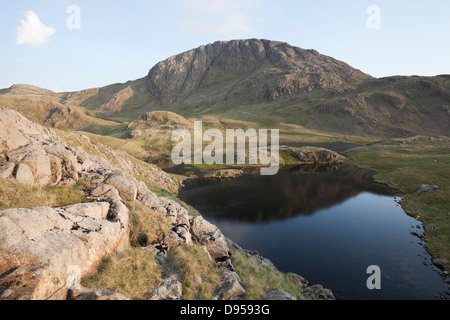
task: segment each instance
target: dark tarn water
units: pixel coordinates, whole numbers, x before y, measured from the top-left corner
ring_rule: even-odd
[[[182,200],[199,210],[204,217],[219,227],[225,235],[246,249],[256,250],[263,256],[273,261],[280,271],[298,273],[314,284],[321,284],[333,291],[337,299],[419,299],[424,300],[450,298],[448,278],[431,263],[431,258],[425,248],[426,244],[416,235],[423,235],[423,229],[420,223],[405,213],[390,190],[374,182],[367,171],[351,166],[340,166],[332,168],[315,168],[299,167],[281,171],[275,176],[249,175],[220,183],[202,180],[194,180],[179,193]],[[368,277],[367,268],[372,265],[381,267],[381,290],[369,290],[366,285]]]

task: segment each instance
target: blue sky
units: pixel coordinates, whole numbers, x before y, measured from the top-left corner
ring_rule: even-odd
[[[0,0],[0,89],[15,83],[26,83],[60,91],[74,91],[142,78],[158,62],[178,53],[219,40],[260,38],[283,41],[305,49],[312,49],[346,62],[356,68],[377,77],[396,75],[425,75],[450,74],[450,0],[369,0],[318,0],[314,1],[230,0],[181,0],[163,1],[141,0],[20,0]],[[75,4],[80,10],[80,29],[69,29],[66,22],[72,15],[66,9]],[[380,29],[368,29],[367,20],[373,15],[366,10],[372,5],[376,5],[380,10]]]

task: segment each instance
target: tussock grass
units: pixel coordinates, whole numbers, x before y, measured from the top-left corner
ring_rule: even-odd
[[[86,202],[86,195],[81,191],[87,187],[83,184],[78,184],[74,187],[63,187],[59,186],[55,187],[43,188],[25,185],[16,185],[5,182],[0,182],[0,209],[31,207],[43,207],[41,206],[56,207],[71,204]]]
[[[247,291],[245,298],[247,300],[260,300],[264,298],[269,291],[280,289],[289,293],[296,298],[300,300],[304,300],[301,290],[301,284],[296,276],[292,274],[287,274],[276,271],[262,265],[254,259],[247,256],[243,253],[235,248],[231,247],[230,249],[232,254],[232,262],[244,285],[244,287]]]
[[[205,249],[197,245],[182,245],[182,246],[170,248],[167,261],[167,267],[180,276],[183,284],[183,300],[214,300],[214,291],[220,284],[220,275],[222,271],[209,256],[205,250]]]
[[[104,289],[109,289],[120,290],[126,293],[133,299],[145,300],[150,298],[152,293],[159,285],[162,279],[162,272],[153,255],[141,249],[135,248],[130,248],[123,252],[111,255],[105,258],[100,265],[96,273],[82,279],[82,285],[89,288]]]
[[[163,236],[171,231],[172,225],[169,219],[157,213],[137,201],[136,202],[128,203],[127,205],[130,211],[130,236],[131,244],[136,247],[143,246],[147,246],[152,244],[161,243]]]
[[[160,197],[164,197],[176,202],[181,206],[187,210],[189,215],[192,216],[200,216],[201,214],[194,208],[190,206],[183,201],[178,198],[174,193],[165,189],[160,186],[155,182],[145,178],[141,176],[137,176],[136,178],[144,182],[149,190],[153,192],[158,196]]]

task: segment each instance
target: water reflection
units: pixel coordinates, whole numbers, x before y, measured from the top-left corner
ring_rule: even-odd
[[[256,250],[274,262],[281,271],[300,274],[313,283],[319,283],[332,290],[338,299],[437,299],[450,297],[448,278],[433,266],[424,242],[414,234],[423,235],[423,229],[417,221],[406,214],[394,199],[391,190],[373,181],[370,172],[351,166],[321,167],[307,167],[303,166],[281,171],[278,175],[269,177],[257,175],[249,175],[220,183],[203,180],[191,181],[185,189],[180,192],[180,198],[197,209],[211,222],[218,226],[225,235],[247,249]],[[379,265],[382,270],[382,290],[368,290],[366,286],[367,275],[366,270],[369,265]]]
[[[365,191],[381,194],[391,194],[391,190],[372,181],[370,172],[353,166],[318,166],[314,167],[308,166],[298,166],[280,171],[276,176],[267,176],[249,175],[235,180],[231,180],[219,183],[206,180],[193,180],[187,184],[185,189],[180,192],[180,198],[188,203],[192,203],[207,217],[212,217],[216,220],[229,220],[239,222],[252,222],[257,223],[282,220],[302,215],[311,215],[321,209],[328,208],[343,202]]]

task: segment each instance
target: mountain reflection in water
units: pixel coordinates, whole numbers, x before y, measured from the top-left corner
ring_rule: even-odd
[[[448,278],[433,266],[425,243],[414,234],[423,235],[423,228],[418,221],[407,215],[396,201],[392,190],[373,181],[370,172],[353,166],[319,167],[307,167],[303,166],[280,171],[276,176],[247,175],[232,180],[217,182],[202,180],[191,180],[179,194],[180,198],[198,210],[208,220],[217,226],[228,237],[244,248],[257,251],[270,260],[282,271],[300,274],[312,283],[318,283],[332,290],[337,299],[437,299],[450,297]],[[368,290],[366,283],[368,276],[365,270],[372,265],[378,265],[382,271],[382,290]]]
[[[305,166],[299,166],[280,171],[276,176],[247,175],[238,179],[220,182],[198,179],[186,182],[186,186],[180,193],[180,198],[194,205],[206,217],[211,217],[219,221],[225,220],[239,222],[254,222],[258,223],[282,220],[302,215],[311,215],[321,209],[328,208],[343,202],[365,191],[387,195],[392,193],[388,188],[374,182],[369,171],[352,166],[317,167]]]

